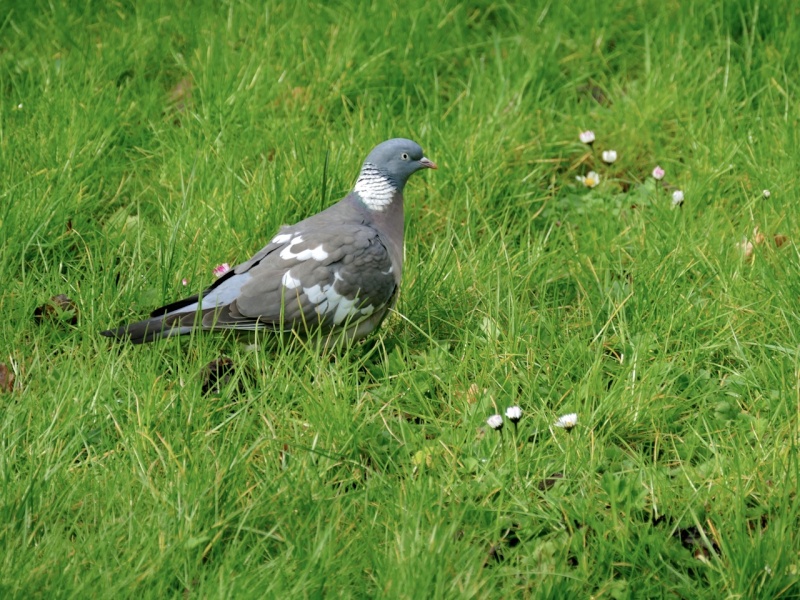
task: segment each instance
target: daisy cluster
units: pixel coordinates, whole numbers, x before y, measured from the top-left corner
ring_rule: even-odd
[[[522,416],[522,409],[518,406],[511,406],[506,409],[505,415],[508,420],[512,422],[515,426]],[[490,428],[498,431],[502,430],[504,423],[503,416],[499,414],[494,414],[487,419],[486,421]]]
[[[681,207],[685,199],[684,191],[672,185],[668,186],[665,181],[666,171],[661,165],[655,165],[649,175],[655,183],[657,188],[660,185],[671,190],[671,204],[673,208]],[[766,241],[766,236],[755,229],[752,240],[745,236],[741,242],[737,242],[735,246],[745,261],[751,262],[755,254],[755,248]],[[576,176],[576,180],[584,186],[591,189],[601,184],[601,175],[593,169],[585,175]],[[579,133],[579,139],[581,143],[588,146],[594,154],[596,138],[595,132],[591,130],[586,130]],[[607,165],[611,165],[619,159],[619,153],[613,149],[605,149],[600,152],[600,159]],[[776,247],[781,248],[788,240],[786,235],[776,234],[772,237]],[[771,199],[771,190],[763,189],[760,196],[765,200]]]
[[[576,176],[576,180],[589,188],[593,188],[599,185],[601,180],[600,174],[593,170],[584,175]],[[579,138],[580,142],[587,145],[594,150],[594,144],[596,140],[595,133],[591,130],[587,130],[579,133]],[[608,165],[615,163],[618,159],[618,154],[616,150],[612,149],[607,149],[602,151],[600,155],[602,162]],[[667,171],[659,165],[655,165],[651,173],[652,178],[658,182],[664,180]],[[682,205],[684,201],[684,192],[680,189],[675,189],[672,194],[672,205],[678,207]]]
[[[566,430],[570,430],[577,425],[578,419],[577,413],[570,413],[562,416],[557,419],[553,425],[557,428],[562,428]],[[505,412],[505,418],[512,422],[515,427],[522,417],[522,409],[518,406],[509,406]],[[495,414],[489,417],[486,421],[490,428],[496,431],[501,431],[504,426],[504,420],[503,415]]]

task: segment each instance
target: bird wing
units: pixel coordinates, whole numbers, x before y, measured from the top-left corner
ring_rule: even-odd
[[[248,261],[239,265],[209,288],[198,301],[203,312],[203,327],[208,328],[226,328],[249,329],[266,326],[280,330],[306,326],[326,330],[360,321],[379,311],[384,313],[392,301],[397,285],[391,257],[378,232],[364,222],[309,229],[297,226],[283,228],[269,244]],[[181,306],[181,312],[198,309],[196,304]]]

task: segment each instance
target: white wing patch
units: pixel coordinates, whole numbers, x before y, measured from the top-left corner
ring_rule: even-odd
[[[293,234],[285,233],[287,234],[280,234],[275,236],[271,241],[271,243],[282,244],[290,240],[291,239]]]
[[[352,316],[359,312],[358,310],[353,310],[356,302],[358,298],[350,299],[341,296],[333,317],[334,324],[338,325],[342,323],[348,316]]]
[[[296,278],[291,275],[291,271],[286,271],[282,277],[282,282],[283,286],[290,290],[295,289],[301,286],[302,284],[301,280]]]
[[[340,294],[333,288],[336,281],[342,280],[342,276],[334,272],[334,283],[322,285],[318,284],[308,287],[303,287],[302,291],[313,305],[316,313],[323,317],[332,314],[333,324],[338,325],[352,318],[369,316],[374,310],[374,306],[370,305],[363,307],[355,308],[359,301],[358,297],[350,299]],[[301,280],[294,278],[288,270],[284,275],[282,282],[286,289],[295,289],[301,286]]]
[[[322,244],[312,249],[307,249],[296,253],[291,250],[296,244],[300,244],[304,241],[301,235],[297,236],[292,238],[288,246],[281,250],[280,257],[284,260],[290,260],[295,259],[299,261],[304,261],[310,259],[320,262],[328,258],[329,254],[323,248]]]

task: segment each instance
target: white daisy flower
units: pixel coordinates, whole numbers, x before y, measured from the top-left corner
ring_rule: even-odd
[[[578,421],[578,417],[577,413],[569,413],[558,418],[555,423],[554,426],[559,428],[563,428],[568,430],[572,428],[576,425]]]
[[[503,420],[502,415],[496,414],[489,417],[486,422],[492,429],[500,431],[503,427]]]
[[[610,164],[614,163],[618,157],[616,150],[607,150],[603,151],[601,155],[603,162]]]
[[[682,205],[684,201],[684,192],[681,190],[675,190],[672,195],[672,206],[677,207]]]
[[[593,144],[595,140],[595,136],[594,132],[590,130],[586,130],[579,134],[579,138],[582,143],[589,145]]]
[[[506,417],[513,423],[517,423],[521,419],[522,413],[522,409],[518,406],[512,406],[507,408],[505,413]]]
[[[665,174],[665,170],[661,167],[657,165],[653,170],[652,173],[652,177],[657,180],[661,180],[664,178]]]
[[[762,195],[764,199],[766,199],[770,198],[771,194],[770,190],[769,189],[765,189],[762,191]]]
[[[582,183],[587,187],[592,188],[596,187],[600,182],[600,178],[599,174],[591,170],[586,176],[576,176],[576,180]]]

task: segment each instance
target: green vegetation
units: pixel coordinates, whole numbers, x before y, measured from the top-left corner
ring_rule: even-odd
[[[794,0],[543,2],[412,0],[398,5],[376,2],[165,2],[31,0],[6,3],[0,17],[0,361],[9,371],[0,375],[0,597],[216,598],[283,597],[473,598],[800,597],[800,501],[797,496],[800,389],[798,207],[800,8]],[[406,189],[406,273],[397,311],[374,338],[332,359],[296,342],[262,339],[254,350],[234,335],[200,334],[138,347],[115,344],[97,333],[209,284],[213,265],[247,259],[283,224],[312,214],[347,193],[368,150],[387,137],[415,138],[440,168],[414,177]],[[216,393],[203,393],[205,365],[225,354],[235,367]],[[517,432],[508,421],[500,435],[485,420],[512,404],[524,410]],[[57,293],[69,296],[76,305],[33,313]],[[577,412],[579,424],[569,432],[552,426],[560,415]],[[602,182],[591,190],[575,179],[595,170]],[[686,193],[683,208],[671,207],[672,185]],[[597,133],[593,148],[577,139],[586,128]],[[667,171],[660,185],[649,175],[657,163]],[[611,166],[599,159],[610,148],[620,155]]]

